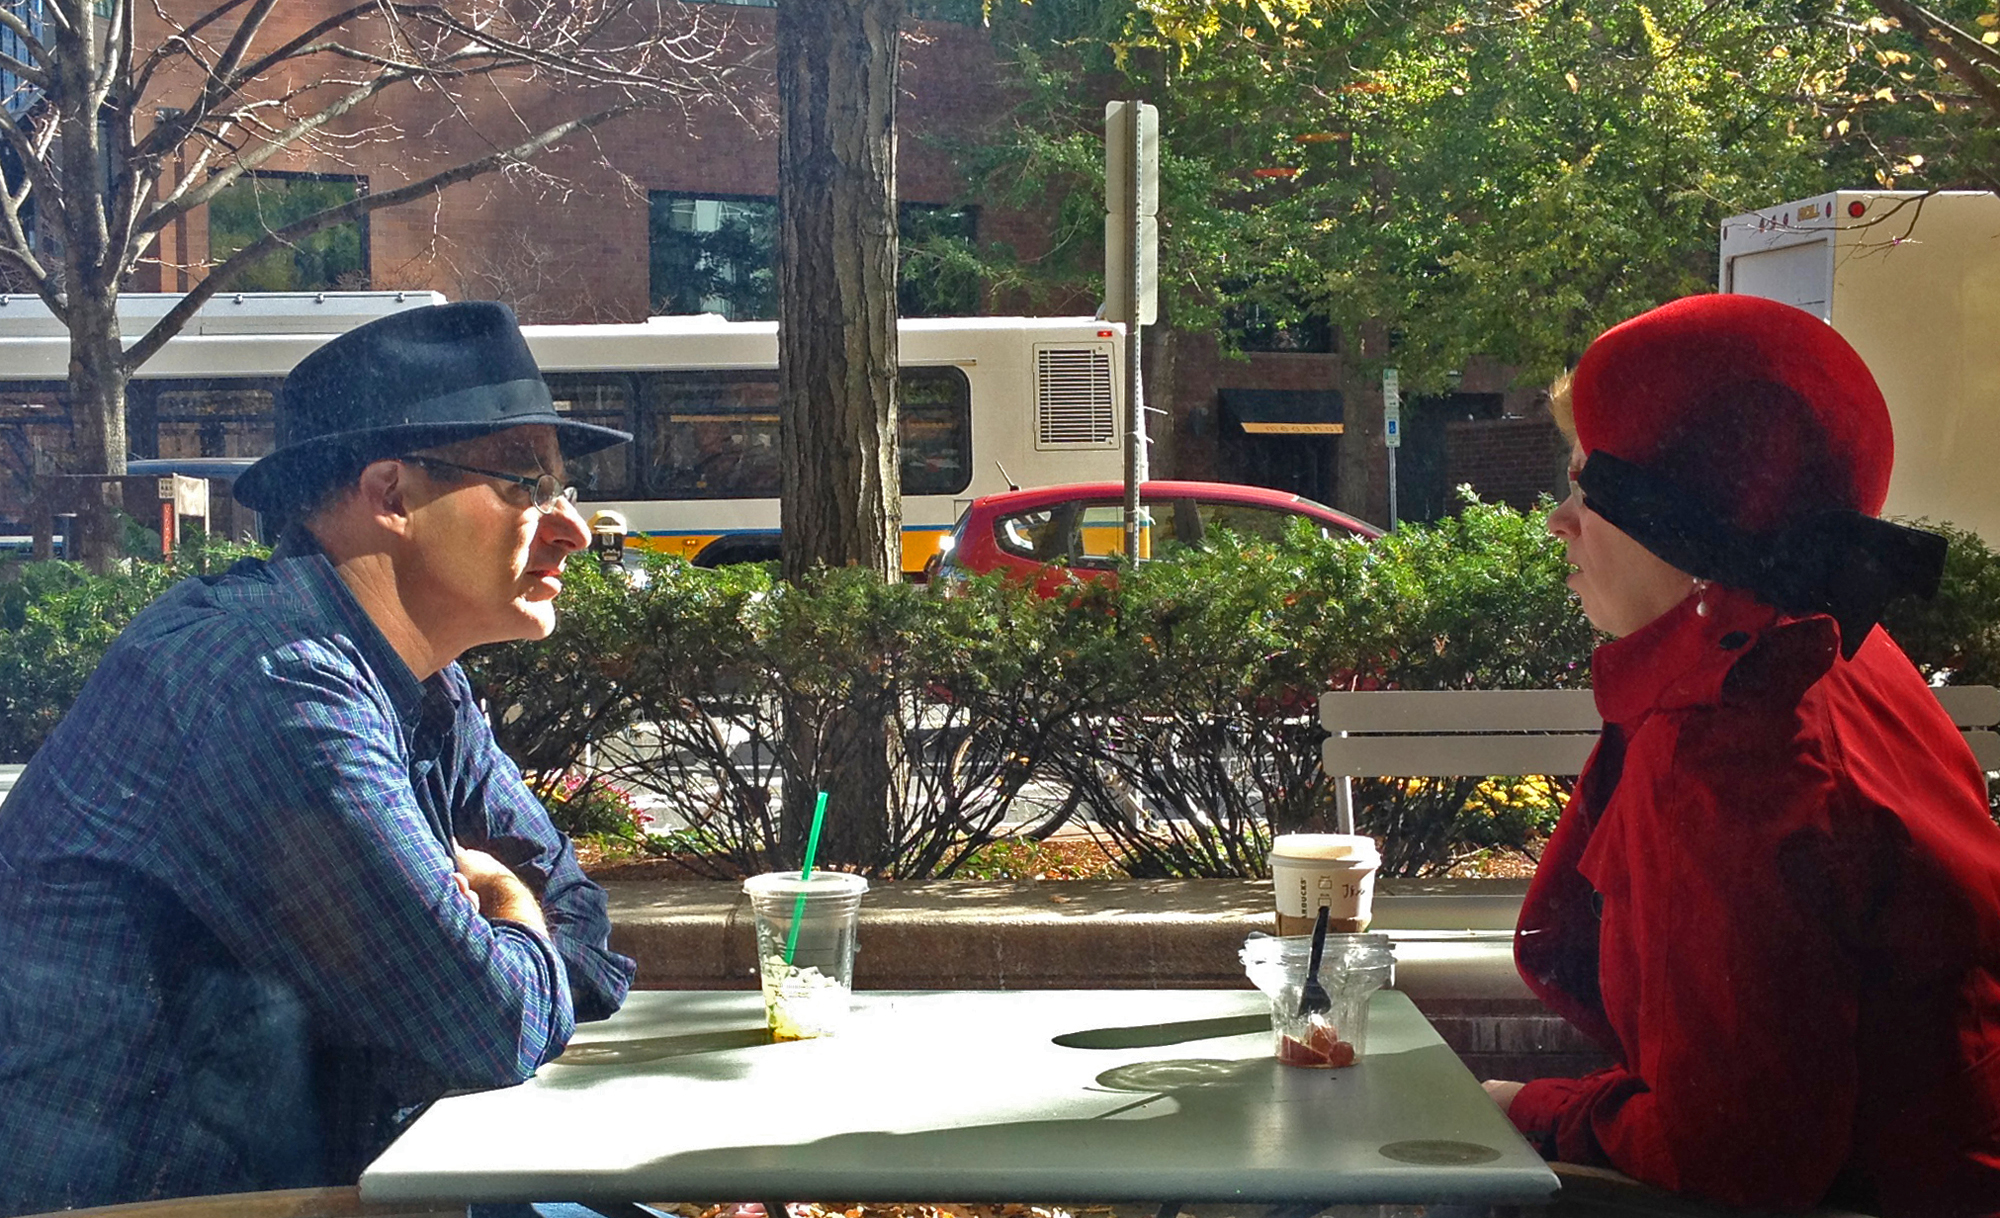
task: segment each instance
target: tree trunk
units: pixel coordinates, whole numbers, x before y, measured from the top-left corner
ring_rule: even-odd
[[[65,509],[77,512],[76,542],[79,553],[65,557],[79,558],[101,574],[124,554],[118,517],[123,507],[118,477],[125,475],[128,444],[126,424],[126,374],[121,364],[122,338],[116,314],[116,290],[97,296],[74,292],[70,299],[70,362],[68,383],[78,474],[65,498]]]
[[[69,388],[77,476],[64,498],[66,509],[77,511],[77,557],[101,573],[123,555],[116,516],[123,498],[113,477],[123,477],[128,449],[125,410],[127,373],[123,366],[122,336],[116,312],[124,246],[113,241],[107,201],[111,193],[111,162],[105,147],[112,125],[120,121],[109,100],[101,114],[97,102],[98,77],[104,69],[104,33],[93,4],[70,4],[55,36],[57,52],[49,66],[52,78],[50,91],[60,132],[56,150],[65,187],[59,206],[47,209],[59,222],[63,251],[63,284],[70,341]]]
[[[781,127],[779,179],[779,366],[783,476],[781,496],[782,571],[795,584],[817,566],[863,566],[886,579],[900,576],[900,499],[897,433],[895,102],[901,0],[791,0],[778,6],[776,26]],[[799,772],[788,773],[783,825],[787,842],[801,841],[814,800],[804,771],[814,770],[831,798],[821,849],[829,861],[862,862],[876,858],[886,835],[890,769],[885,724],[874,722],[787,726],[791,741],[824,740],[830,753],[808,768],[805,754],[797,751]]]

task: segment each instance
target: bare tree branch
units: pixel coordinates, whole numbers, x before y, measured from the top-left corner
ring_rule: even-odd
[[[243,59],[276,4],[278,0],[255,0],[251,11],[244,17],[213,69],[213,78],[227,80],[235,76]]]
[[[207,64],[199,57],[200,31],[253,0],[222,0],[198,15],[191,25],[182,25],[166,11],[161,0],[153,0],[154,15],[162,24],[176,32],[162,39],[161,45],[152,52],[134,70],[134,92],[141,96],[148,92],[155,73],[178,57],[185,56],[207,71]]]
[[[217,266],[176,304],[143,338],[124,353],[127,371],[140,367],[237,273],[280,247],[318,231],[431,194],[506,166],[522,163],[559,141],[645,107],[637,103],[625,103],[548,127],[527,140],[379,194],[365,195],[268,233]]]

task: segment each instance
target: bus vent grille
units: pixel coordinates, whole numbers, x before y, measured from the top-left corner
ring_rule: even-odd
[[[1116,422],[1110,350],[1103,347],[1065,348],[1044,347],[1036,350],[1036,443],[1039,448],[1115,447]]]

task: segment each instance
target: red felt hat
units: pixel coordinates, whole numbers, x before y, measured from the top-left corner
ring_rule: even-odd
[[[1844,509],[1879,516],[1886,494],[1894,455],[1891,423],[1883,397],[1863,360],[1829,324],[1800,309],[1751,295],[1716,294],[1686,297],[1626,321],[1598,337],[1578,363],[1571,389],[1577,440],[1586,455],[1603,450],[1663,479],[1723,520],[1751,534],[1775,534],[1821,511]]]

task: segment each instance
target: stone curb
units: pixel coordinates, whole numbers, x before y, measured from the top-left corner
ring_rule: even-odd
[[[1082,881],[877,883],[864,899],[856,981],[859,988],[911,989],[1145,988],[1150,987],[1239,988],[1246,984],[1236,953],[1248,933],[1275,931],[1269,880],[1086,880]],[[1531,999],[1511,967],[1511,931],[1526,881],[1385,881],[1375,903],[1375,929],[1389,933],[1399,949],[1399,988],[1440,998]],[[734,882],[608,881],[616,948],[640,960],[639,985],[646,988],[750,988],[757,980],[748,902]]]

